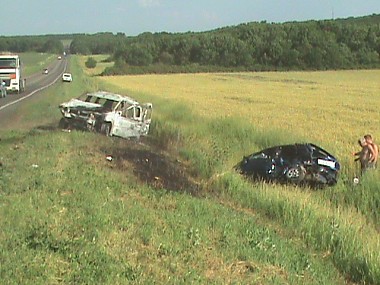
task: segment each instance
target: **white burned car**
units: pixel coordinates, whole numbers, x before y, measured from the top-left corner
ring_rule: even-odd
[[[151,121],[152,107],[152,103],[141,104],[129,97],[113,93],[101,91],[90,93],[86,93],[76,99],[60,104],[59,107],[63,117],[60,122],[60,127],[65,128],[77,127],[78,128],[84,128],[93,131],[98,131],[110,136],[117,136],[125,138],[139,137],[148,134]]]

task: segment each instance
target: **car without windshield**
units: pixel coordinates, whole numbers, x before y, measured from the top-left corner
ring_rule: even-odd
[[[242,174],[253,179],[286,183],[305,184],[318,187],[331,186],[335,185],[337,182],[340,165],[337,159],[332,155],[326,151],[312,143],[302,143],[298,144],[282,145],[265,149],[246,157],[234,168]]]
[[[124,138],[137,138],[148,134],[151,121],[152,107],[152,103],[141,104],[127,96],[104,91],[96,91],[98,92],[86,93],[76,99],[60,104],[59,107],[63,117],[60,122],[61,128],[68,128],[75,127],[103,133],[108,136],[116,136]]]

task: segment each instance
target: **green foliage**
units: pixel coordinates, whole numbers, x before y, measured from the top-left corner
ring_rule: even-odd
[[[379,68],[379,47],[380,29],[376,21],[378,14],[361,18],[329,20],[284,23],[280,24],[262,22],[258,23],[253,22],[206,32],[174,34],[164,33],[145,33],[135,37],[120,37],[120,35],[102,34],[78,37],[74,40],[71,48],[73,53],[91,53],[95,54],[100,52],[113,54],[114,61],[122,61],[127,64],[122,69],[120,64],[108,69],[104,74],[159,73],[221,71],[228,69],[237,71],[242,70],[250,71],[261,70],[313,70],[367,68]],[[106,37],[114,45],[110,46],[104,45],[100,46],[100,40]],[[130,66],[139,66],[131,69]]]
[[[72,41],[70,45],[70,52],[74,54],[82,54],[86,55],[91,54],[112,54],[123,47],[126,40],[127,39],[124,34],[118,33],[115,35],[111,33],[98,33],[93,35],[72,35]]]
[[[59,53],[57,54],[64,52],[64,47],[62,41],[58,38],[54,36],[19,36],[15,37],[0,37],[0,51],[21,53],[30,52]]]
[[[320,194],[315,193],[307,189],[303,192],[295,187],[289,186],[279,186],[259,183],[250,185],[224,166],[230,165],[229,158],[235,153],[245,149],[249,151],[255,148],[263,148],[273,145],[298,140],[276,130],[261,132],[239,119],[231,119],[206,121],[193,127],[186,124],[187,119],[191,120],[192,114],[180,108],[185,115],[178,117],[165,116],[164,118],[157,118],[153,128],[153,135],[155,139],[164,138],[172,138],[165,142],[170,150],[178,150],[182,158],[192,165],[193,173],[211,183],[206,186],[209,192],[221,196],[221,200],[233,201],[239,206],[259,213],[282,224],[291,231],[293,235],[305,241],[307,245],[318,251],[328,252],[337,268],[356,282],[366,282],[375,285],[380,273],[380,269],[377,263],[379,255],[372,255],[377,252],[376,229],[378,225],[378,214],[376,210],[379,204],[378,175],[364,177],[361,184],[356,186],[342,176],[343,183]],[[266,251],[265,258],[270,258],[271,249],[278,247],[271,242],[271,238],[262,238],[252,243],[249,238],[252,232],[246,229],[244,233],[250,244]],[[244,260],[253,255],[257,257],[259,253],[253,253],[243,246],[239,252],[239,259]],[[314,265],[309,261],[300,257],[294,264],[299,264],[303,269]],[[351,210],[359,209],[365,219],[353,222],[354,217]],[[168,141],[175,141],[175,137],[180,137],[180,145],[175,147]],[[225,233],[221,239],[225,243],[230,244]],[[330,201],[334,203],[332,207],[323,206]],[[163,113],[171,114],[168,109],[167,105]],[[202,139],[207,138],[207,143]],[[176,133],[181,135],[169,135]]]
[[[46,53],[26,52],[28,53],[23,53],[19,54],[22,66],[23,77],[24,76],[29,76],[36,73],[40,73],[42,69],[49,65],[52,62],[56,60],[56,55],[54,54]]]
[[[294,187],[247,181],[231,170],[231,161],[238,161],[237,154],[295,139],[275,130],[263,132],[242,120],[229,118],[208,120],[195,116],[191,108],[157,98],[155,117],[151,135],[156,147],[155,152],[163,151],[186,164],[192,164],[193,171],[200,176],[201,194],[196,197],[183,193],[154,188],[138,178],[131,162],[123,160],[124,151],[132,156],[131,142],[82,131],[63,132],[55,127],[58,122],[57,104],[89,89],[98,89],[97,83],[81,74],[75,57],[71,57],[71,69],[77,80],[71,85],[56,85],[21,110],[28,125],[22,127],[14,121],[10,130],[2,129],[0,145],[1,160],[0,175],[0,279],[6,284],[264,284],[345,284],[349,282],[377,285],[380,276],[377,214],[379,193],[378,172],[368,176],[356,187],[346,182],[324,192]],[[105,161],[105,154],[115,154],[113,162]]]
[[[125,52],[127,53],[126,58],[126,62],[131,65],[134,66],[144,66],[152,64],[153,58],[148,49],[144,48],[143,46],[137,45],[133,45]]]
[[[85,62],[85,66],[88,68],[95,68],[97,64],[97,61],[92,57],[88,57],[87,61]]]
[[[379,56],[379,48],[380,28],[377,21],[379,14],[365,17],[342,19],[299,22],[278,23],[254,22],[216,29],[211,31],[195,33],[146,33],[133,37],[127,37],[122,33],[99,33],[91,35],[77,34],[71,35],[70,52],[74,54],[94,55],[99,54],[111,54],[114,62],[122,61],[125,65],[115,64],[115,68],[108,68],[106,74],[146,73],[187,72],[223,71],[227,69],[238,71],[273,70],[315,70],[365,68],[378,68],[380,63]],[[23,52],[36,51],[40,52],[59,53],[63,52],[64,48],[62,40],[66,40],[68,35],[51,35],[45,36],[0,37],[0,51]],[[139,68],[130,70],[130,66]]]

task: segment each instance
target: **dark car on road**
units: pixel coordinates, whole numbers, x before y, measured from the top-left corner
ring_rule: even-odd
[[[308,185],[314,187],[334,186],[337,182],[340,166],[337,159],[332,155],[323,149],[311,143],[302,143],[298,144],[294,144],[275,146],[252,154],[244,158],[240,163],[235,166],[235,169],[244,175],[253,179],[278,182],[281,183],[291,183]]]

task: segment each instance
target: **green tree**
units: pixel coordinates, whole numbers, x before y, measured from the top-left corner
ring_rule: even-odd
[[[127,54],[127,58],[126,62],[131,65],[138,66],[150,65],[153,61],[153,58],[148,49],[144,47],[137,44],[131,46],[128,50]]]
[[[88,57],[87,61],[85,62],[85,66],[88,68],[95,68],[97,64],[97,61],[92,57]]]

